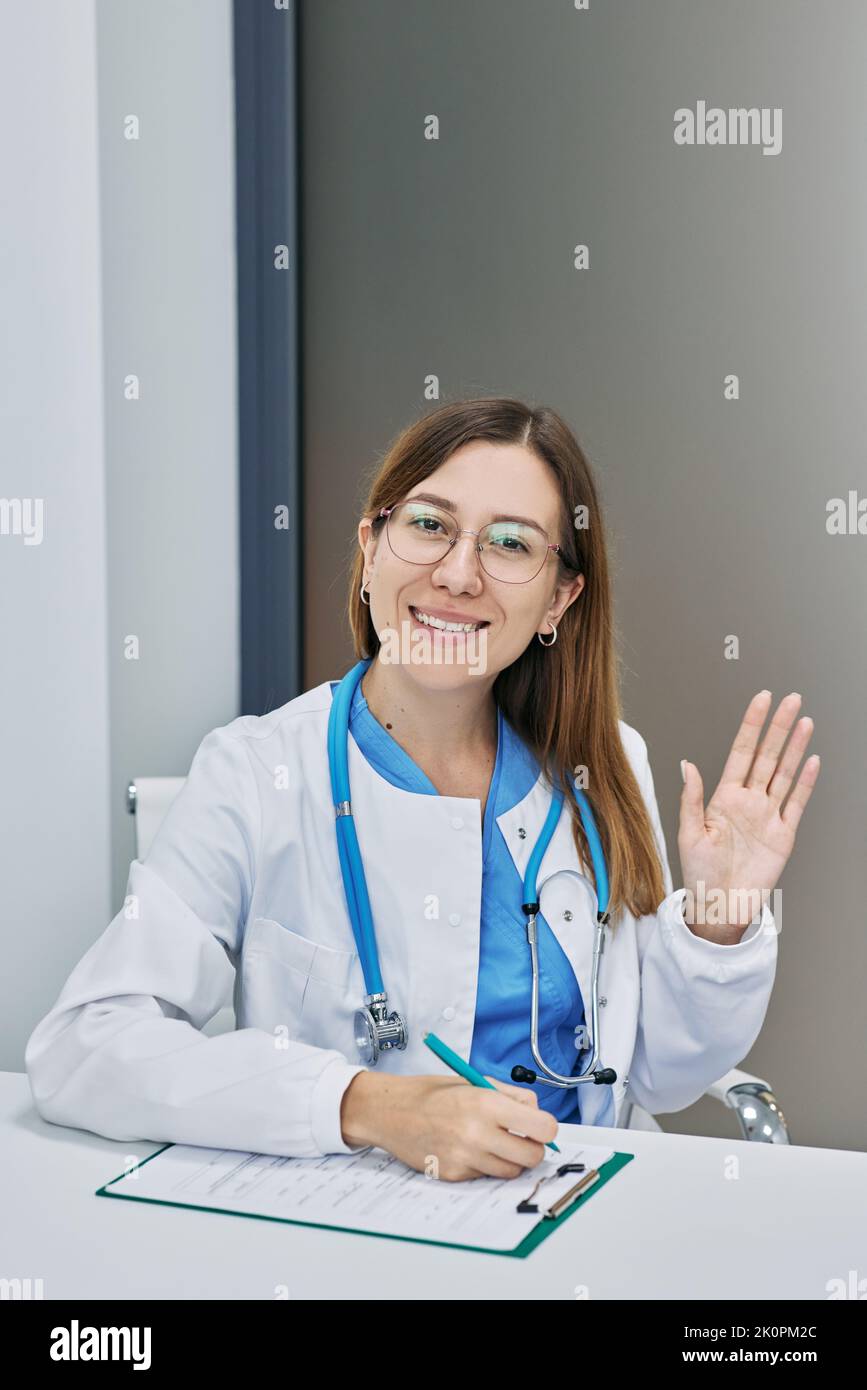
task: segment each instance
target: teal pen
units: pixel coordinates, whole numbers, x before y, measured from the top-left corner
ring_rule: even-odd
[[[423,1041],[434,1053],[454,1071],[475,1086],[493,1089],[497,1089],[490,1081],[464,1060],[433,1033],[429,1032],[423,1035]],[[549,1141],[546,1146],[559,1153],[559,1148],[553,1141]]]

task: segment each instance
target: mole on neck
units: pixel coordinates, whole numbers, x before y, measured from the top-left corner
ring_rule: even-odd
[[[486,682],[480,678],[449,689],[432,689],[412,680],[398,667],[385,667],[375,660],[362,678],[361,690],[371,714],[424,770],[435,768],[440,777],[478,778],[486,767],[489,773],[496,758],[498,738],[498,711],[492,692],[493,678]]]

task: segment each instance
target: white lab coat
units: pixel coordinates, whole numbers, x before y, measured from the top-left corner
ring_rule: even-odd
[[[55,1004],[27,1041],[25,1062],[37,1108],[44,1119],[122,1140],[151,1139],[302,1157],[351,1151],[340,1130],[340,1103],[348,1083],[360,1071],[352,1018],[366,990],[344,899],[325,744],[331,692],[328,681],[262,717],[243,716],[207,734],[144,860],[131,862],[125,905],[74,969]],[[652,1114],[684,1108],[745,1057],[763,1024],[775,974],[778,936],[768,907],[736,946],[718,945],[696,937],[681,918],[682,890],[673,891],[645,741],[622,721],[621,735],[651,815],[664,867],[666,895],[656,914],[636,919],[625,911],[608,937],[600,968],[601,1063],[618,1072],[613,1090],[617,1118],[628,1094]],[[408,1020],[409,1046],[381,1055],[379,1072],[443,1074],[443,1067],[421,1040],[431,1029],[464,1058],[470,1055],[476,1004],[482,880],[481,803],[471,798],[411,793],[395,787],[373,769],[349,737],[352,800],[389,1004]],[[574,969],[589,1014],[596,899],[574,847],[566,806],[537,875],[541,909]],[[521,876],[550,804],[542,775],[523,801],[497,819]],[[199,1030],[230,1000],[233,984],[237,1031],[210,1037]],[[591,1125],[602,1111],[608,1088],[586,1084],[581,1089],[582,1121]],[[527,949],[525,933],[516,930],[516,949]]]

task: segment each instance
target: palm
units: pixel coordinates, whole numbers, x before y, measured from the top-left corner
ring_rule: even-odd
[[[695,894],[717,892],[746,894],[772,891],[793,849],[797,827],[819,773],[819,758],[809,758],[793,786],[794,776],[813,731],[812,719],[800,719],[784,752],[783,747],[800,704],[800,695],[791,694],[782,701],[760,746],[757,742],[771,703],[770,692],[762,692],[752,699],[736,736],[719,783],[705,810],[701,777],[696,767],[688,763],[681,804],[678,843],[685,886]],[[745,925],[755,910],[755,906],[744,921],[730,916],[731,925]]]
[[[794,845],[794,831],[783,820],[765,792],[750,788],[719,785],[704,813],[704,826],[697,832],[689,826],[679,841],[681,860],[688,859],[690,876],[710,884],[746,884],[773,889]]]

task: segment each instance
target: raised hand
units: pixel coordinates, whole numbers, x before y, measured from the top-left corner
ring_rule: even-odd
[[[762,895],[772,892],[793,849],[797,828],[819,774],[820,760],[816,754],[807,759],[793,787],[793,779],[814,730],[810,717],[800,718],[783,752],[783,747],[801,703],[801,695],[792,692],[782,700],[760,746],[759,738],[772,702],[771,691],[762,691],[753,697],[734,740],[719,783],[705,809],[702,777],[694,764],[685,762],[678,839],[684,886],[689,890],[685,918],[693,933],[724,945],[736,943],[761,906]],[[703,921],[696,921],[694,909],[702,883],[704,900],[725,905],[720,913],[708,910]]]

